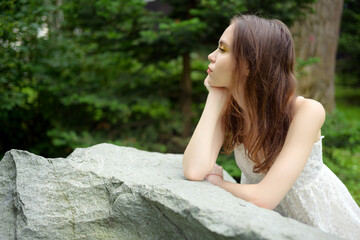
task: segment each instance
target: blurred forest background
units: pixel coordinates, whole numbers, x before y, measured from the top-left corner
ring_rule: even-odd
[[[309,26],[322,29],[312,18],[319,18],[322,13],[317,7],[325,0],[292,0],[286,1],[264,0],[170,0],[163,1],[126,0],[1,0],[0,8],[0,155],[13,148],[26,150],[47,157],[65,157],[77,147],[85,147],[104,142],[152,151],[182,153],[201,114],[207,94],[203,82],[208,64],[207,55],[217,47],[217,42],[232,16],[239,13],[255,13],[260,16],[279,19],[309,38],[309,42],[316,42],[315,36],[296,26],[305,26],[301,21],[310,21]],[[360,2],[356,0],[326,0],[326,6],[338,12],[340,28],[335,24],[333,28],[324,29],[335,34],[336,69],[323,69],[319,76],[332,73],[332,77],[325,77],[329,84],[311,74],[312,69],[321,69],[320,64],[327,61],[314,53],[297,59],[297,76],[300,84],[310,77],[313,82],[308,87],[311,91],[300,91],[300,95],[316,98],[324,104],[327,110],[327,119],[323,129],[324,161],[340,178],[346,185],[359,205],[360,201],[360,122]],[[220,154],[219,163],[237,179],[241,174],[231,155]],[[319,97],[322,93],[330,93],[323,97]]]

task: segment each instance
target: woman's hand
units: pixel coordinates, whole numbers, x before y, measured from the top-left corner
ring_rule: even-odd
[[[225,108],[226,102],[229,96],[227,89],[218,87],[211,87],[208,83],[207,77],[204,82],[204,85],[208,88],[209,92],[202,114],[188,145],[185,150],[183,158],[183,167],[184,175],[187,179],[195,181],[202,181],[212,169],[216,162],[220,149],[223,144],[225,135],[222,126],[222,114]]]
[[[215,185],[219,185],[219,184],[223,179],[223,168],[215,163],[214,167],[213,168],[210,172],[204,179]]]
[[[209,93],[208,97],[211,99],[214,99],[214,102],[218,103],[220,107],[224,106],[226,102],[230,95],[230,93],[228,89],[224,87],[213,87],[209,84],[208,80],[209,76],[207,76],[204,81],[204,84],[207,89]]]

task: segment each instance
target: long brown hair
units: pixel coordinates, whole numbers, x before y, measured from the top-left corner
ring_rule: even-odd
[[[294,114],[296,81],[294,74],[294,46],[290,31],[283,23],[277,20],[269,20],[251,15],[235,16],[231,22],[234,26],[233,47],[232,45],[235,66],[232,84],[230,89],[231,95],[228,100],[222,120],[223,125],[226,136],[223,148],[227,152],[232,151],[235,146],[242,143],[247,150],[248,157],[255,163],[253,171],[257,173],[268,171],[283,147],[288,130]]]

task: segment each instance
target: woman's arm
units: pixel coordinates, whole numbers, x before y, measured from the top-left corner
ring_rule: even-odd
[[[305,166],[312,149],[314,142],[318,140],[320,129],[325,119],[325,111],[321,104],[312,100],[301,100],[302,103],[297,107],[295,115],[290,127],[283,147],[279,155],[267,174],[259,184],[237,184],[226,181],[215,175],[208,176],[208,180],[212,183],[221,187],[238,197],[253,203],[258,206],[265,208],[272,209],[276,207],[284,197],[293,185]]]
[[[227,89],[211,87],[207,84],[207,78],[204,83],[207,88],[208,88],[209,92],[203,112],[189,143],[185,150],[183,158],[183,169],[185,177],[190,180],[203,180],[205,177],[211,170],[215,164],[216,160],[224,139],[224,134],[221,125],[220,118],[228,96]]]

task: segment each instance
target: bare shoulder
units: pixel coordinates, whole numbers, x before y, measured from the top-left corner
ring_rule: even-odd
[[[304,119],[304,118],[309,120],[314,121],[321,126],[324,123],[326,114],[325,110],[322,104],[319,102],[315,100],[302,97],[297,97],[295,105],[295,110],[294,119],[301,118],[299,119]]]
[[[325,110],[321,103],[314,100],[301,97],[297,97],[295,105],[295,111],[293,119],[288,132],[289,136],[303,136],[308,135],[303,139],[312,139],[316,142],[320,138],[321,134],[321,128],[325,120]]]

